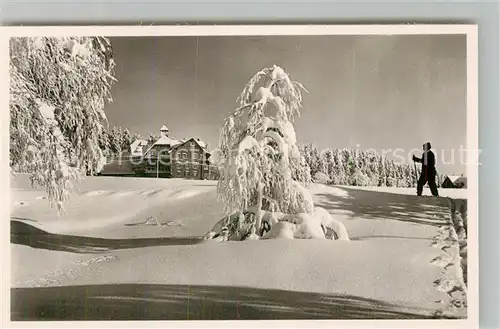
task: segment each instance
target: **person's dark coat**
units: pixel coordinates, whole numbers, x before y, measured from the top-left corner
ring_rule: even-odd
[[[413,160],[417,162],[422,163],[422,173],[426,173],[428,176],[436,174],[436,170],[435,165],[436,165],[434,153],[430,150],[427,151],[423,153],[421,158],[414,157]]]
[[[435,156],[431,149],[430,143],[427,143],[423,146],[426,151],[422,154],[422,158],[418,158],[413,155],[413,160],[416,162],[422,163],[422,171],[418,180],[417,185],[417,195],[422,195],[423,187],[427,182],[431,191],[432,195],[437,196],[439,195],[436,182],[436,173],[437,175]]]

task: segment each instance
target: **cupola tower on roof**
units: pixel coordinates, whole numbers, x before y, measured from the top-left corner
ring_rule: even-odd
[[[160,131],[160,136],[163,137],[167,137],[169,132],[169,130],[165,124],[161,126]]]

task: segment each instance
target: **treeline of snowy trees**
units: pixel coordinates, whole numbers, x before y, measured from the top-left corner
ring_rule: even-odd
[[[130,146],[135,139],[140,139],[141,137],[139,134],[130,132],[129,129],[121,127],[114,127],[110,129],[104,129],[99,133],[98,142],[99,148],[102,152],[105,157],[112,157],[125,156],[129,155],[130,151]],[[25,172],[23,173],[31,172],[27,166],[23,166],[19,165],[15,166],[11,164],[11,166],[14,172]]]
[[[299,147],[299,149],[310,169],[313,180],[320,183],[335,185],[368,186],[401,187],[416,187],[418,176],[421,174],[419,166],[416,173],[414,164],[399,164],[376,153],[357,149],[329,149],[321,151],[310,143]],[[444,176],[439,174],[437,178],[438,187],[443,182]]]
[[[104,152],[108,156],[114,156],[125,155],[130,152],[130,144],[137,139],[141,138],[140,134],[130,132],[129,129],[121,127],[114,127],[107,130],[103,130],[99,142],[99,146]]]

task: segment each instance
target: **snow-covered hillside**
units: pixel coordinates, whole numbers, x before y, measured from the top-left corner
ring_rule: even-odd
[[[464,316],[465,308],[449,308],[451,302],[460,298],[460,291],[448,295],[443,283],[447,279],[456,280],[453,262],[437,262],[436,259],[446,259],[447,252],[435,247],[436,236],[445,231],[450,219],[448,198],[417,197],[412,190],[339,187],[333,187],[316,184],[309,187],[316,205],[325,208],[348,229],[352,241],[311,240],[257,241],[219,243],[198,239],[223,216],[222,207],[216,201],[216,182],[200,181],[88,177],[67,204],[67,215],[57,219],[57,211],[49,207],[43,191],[31,189],[25,176],[16,176],[11,181],[12,220],[11,224],[13,316],[18,319],[24,318],[159,319],[318,318],[388,318],[425,317],[443,313]],[[449,191],[439,190],[444,195]]]
[[[186,220],[186,216],[196,216],[200,222],[210,222],[211,213],[216,213],[214,218],[220,218],[221,214],[216,206],[215,189],[216,182],[210,181],[189,181],[178,179],[164,180],[160,179],[101,177],[89,177],[82,182],[75,194],[71,197],[66,206],[66,212],[59,215],[56,209],[51,208],[45,197],[44,191],[31,189],[27,176],[21,175],[12,180],[11,193],[11,207],[13,216],[19,218],[37,219],[35,225],[47,231],[54,233],[71,233],[84,232],[88,233],[114,225],[133,224],[139,224],[146,221],[150,217],[155,217],[163,224],[168,225],[173,221]],[[201,204],[206,211],[193,213],[191,204]],[[197,229],[207,229],[203,225]]]

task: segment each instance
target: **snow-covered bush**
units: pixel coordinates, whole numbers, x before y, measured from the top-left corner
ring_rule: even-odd
[[[314,176],[314,182],[322,184],[328,184],[330,181],[330,177],[326,174],[322,172],[317,172]]]
[[[369,177],[360,170],[359,169],[355,169],[354,173],[351,176],[349,180],[349,184],[355,186],[368,186],[370,185],[370,181]]]
[[[227,216],[212,229],[219,232],[224,228],[231,240],[242,240],[251,233],[261,237],[266,226],[270,231],[264,236],[283,236],[287,238],[310,238],[325,237],[320,221],[314,217],[314,206],[311,194],[305,187],[311,180],[310,169],[297,146],[295,132],[292,122],[299,115],[302,104],[302,92],[307,90],[299,83],[291,80],[288,74],[278,65],[258,71],[246,85],[239,98],[240,105],[225,121],[221,131],[218,150],[216,156],[220,174],[217,190],[219,199],[223,204]],[[276,231],[280,227],[286,231]],[[210,237],[216,236],[210,233]]]
[[[103,108],[106,101],[111,101],[110,87],[115,80],[113,76],[114,64],[111,47],[108,39],[100,37],[78,37],[64,38],[42,37],[28,38],[10,38],[10,166],[31,174],[32,185],[44,187],[48,194],[48,199],[60,209],[69,195],[73,181],[80,178],[87,172],[92,173],[99,170],[104,156],[99,146],[105,144],[102,137],[107,121]]]

